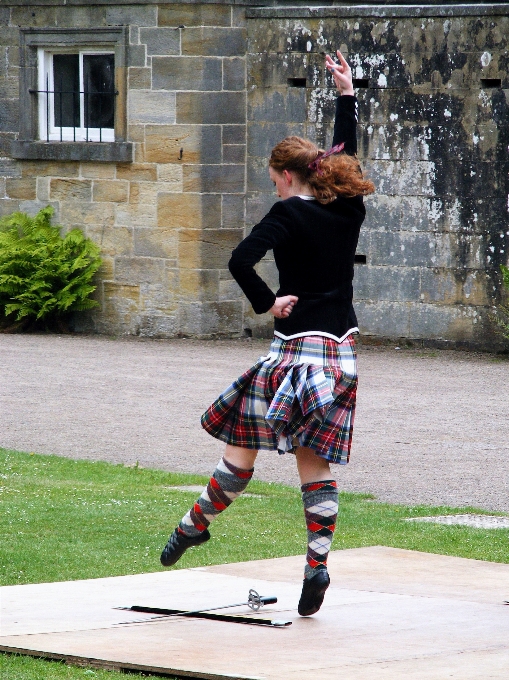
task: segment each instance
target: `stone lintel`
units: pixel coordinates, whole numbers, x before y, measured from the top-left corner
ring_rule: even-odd
[[[120,162],[133,162],[133,143],[129,142],[39,142],[16,140],[12,142],[11,153],[14,158],[24,160],[50,160],[73,161]]]
[[[493,4],[482,4],[478,3],[466,4],[415,5],[405,4],[371,5],[367,4],[356,4],[327,6],[259,7],[250,7],[246,9],[246,18],[251,19],[262,19],[327,18],[342,17],[359,18],[364,17],[397,18],[444,17],[478,16],[505,16],[509,14],[509,3]]]
[[[354,12],[360,8],[370,8],[374,5],[374,10],[383,10],[380,4],[385,1],[387,9],[397,7],[407,9],[420,8],[424,10],[446,7],[457,7],[462,8],[472,6],[471,14],[481,14],[480,9],[485,7],[502,8],[497,14],[506,14],[507,3],[497,4],[480,0],[464,0],[460,3],[444,0],[443,4],[436,7],[430,7],[419,0],[404,0],[391,4],[384,0],[363,0],[357,3],[344,1],[343,5],[337,4],[331,7],[331,0],[305,0],[303,9],[326,9],[333,10],[350,9]],[[285,13],[289,9],[296,9],[302,11],[299,6],[299,0],[295,0],[294,7],[286,8],[278,7],[274,0],[200,0],[199,4],[225,5],[249,7],[248,12],[257,11],[252,6],[269,6],[272,11],[281,10]],[[83,0],[56,0],[4,0],[5,5],[15,7],[47,7],[56,6],[63,7],[83,6]],[[177,4],[164,0],[124,0],[87,0],[86,4],[90,6],[109,6]],[[197,0],[180,0],[179,4],[188,5],[197,4]],[[345,15],[331,14],[326,16],[347,16]],[[431,16],[429,15],[419,14],[416,16]],[[381,16],[372,14],[369,16]]]

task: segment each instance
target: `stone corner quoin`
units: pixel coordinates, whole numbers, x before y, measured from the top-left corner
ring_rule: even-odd
[[[255,3],[236,0],[170,3],[145,0],[98,1],[4,0],[0,9],[0,215],[20,210],[32,213],[49,204],[55,208],[55,220],[66,228],[79,227],[100,246],[104,262],[94,292],[101,306],[74,319],[76,331],[160,337],[239,337],[248,329],[255,336],[271,335],[271,318],[254,314],[227,270],[230,252],[276,199],[267,175],[267,158],[273,145],[289,133],[308,136],[324,147],[330,144],[336,95],[323,66],[323,54],[340,47],[352,64],[359,103],[359,158],[378,191],[366,200],[368,215],[360,236],[354,284],[355,302],[363,335],[483,349],[500,349],[492,312],[504,297],[499,265],[509,263],[509,3],[408,3],[404,6],[366,2],[330,5]],[[112,50],[115,62],[114,140],[93,143],[42,139],[37,89],[38,48],[51,55],[50,35],[71,52]],[[270,253],[258,267],[271,286],[277,287],[277,274]]]

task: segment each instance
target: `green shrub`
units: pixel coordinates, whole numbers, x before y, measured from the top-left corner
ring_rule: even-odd
[[[65,319],[71,312],[87,310],[99,304],[89,297],[96,287],[91,281],[101,264],[98,247],[78,229],[71,230],[63,238],[60,234],[60,227],[51,225],[53,209],[48,206],[40,211],[34,218],[24,213],[17,212],[0,219],[0,321],[3,327],[24,328],[37,325],[49,328],[56,325],[60,330]]]
[[[503,304],[498,306],[496,318],[494,319],[503,337],[507,340],[509,340],[509,306]],[[509,291],[509,267],[500,264],[500,268],[502,273],[504,287]]]

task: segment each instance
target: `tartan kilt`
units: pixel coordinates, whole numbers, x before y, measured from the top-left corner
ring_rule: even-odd
[[[355,410],[357,382],[356,355],[354,339],[351,335],[340,343],[330,338],[310,335],[289,340],[274,337],[268,355],[261,358],[218,397],[201,418],[202,427],[214,437],[230,445],[259,450],[277,450],[280,454],[294,450],[298,446],[310,447],[318,455],[333,463],[345,464],[349,461]]]

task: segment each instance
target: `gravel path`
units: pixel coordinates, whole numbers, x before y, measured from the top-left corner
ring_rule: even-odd
[[[268,348],[268,341],[223,341],[111,339],[87,336],[0,335],[0,447],[131,464],[163,469],[208,474],[214,467],[224,447],[200,429],[199,417],[215,396],[259,357]],[[459,352],[361,347],[359,353],[360,386],[351,464],[333,468],[343,490],[372,492],[380,500],[413,504],[468,506],[509,512],[509,360],[495,356]],[[293,456],[266,452],[259,454],[256,477],[298,485]]]

